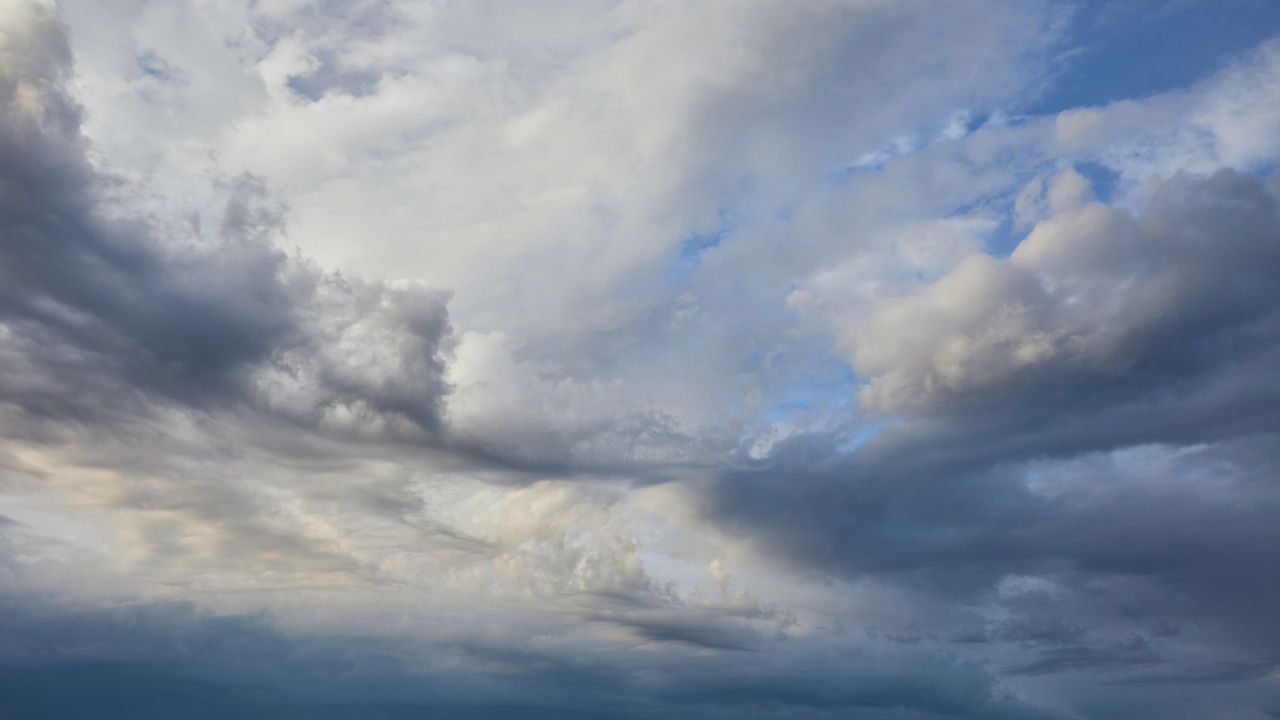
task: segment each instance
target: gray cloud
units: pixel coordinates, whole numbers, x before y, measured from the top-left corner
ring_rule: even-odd
[[[71,57],[54,15],[42,5],[27,5],[17,10],[34,16],[7,29],[0,87],[0,174],[0,220],[5,238],[0,303],[12,372],[5,374],[4,396],[24,412],[24,422],[82,419],[145,405],[147,393],[199,407],[241,402],[320,429],[408,436],[437,433],[441,399],[447,390],[441,349],[449,333],[444,293],[409,286],[393,287],[328,275],[274,247],[285,216],[258,181],[244,176],[222,184],[223,205],[209,218],[198,212],[189,228],[170,228],[159,220],[120,212],[134,188],[94,169],[80,133],[81,110],[65,92]]]
[[[577,659],[489,643],[441,644],[426,651],[395,640],[352,642],[348,638],[290,635],[257,618],[207,615],[181,603],[136,604],[114,608],[71,607],[47,597],[6,595],[2,599],[0,669],[0,711],[36,718],[59,718],[94,713],[102,717],[246,717],[397,718],[439,713],[477,718],[528,717],[668,717],[719,718],[748,711],[753,717],[900,717],[903,711],[917,717],[1049,718],[1010,698],[992,697],[989,677],[979,669],[936,660],[919,661],[911,667],[867,667],[851,670],[806,663],[801,672],[782,672],[770,663],[728,679],[716,669],[717,660],[677,660],[673,667],[639,665],[631,670],[596,667]],[[480,667],[503,667],[501,683],[465,671]]]
[[[6,648],[0,656],[1,711],[23,717],[50,718],[85,716],[132,718],[183,717],[391,718],[420,717],[424,713],[466,714],[471,717],[602,717],[598,711],[550,702],[542,706],[515,698],[483,697],[453,680],[415,675],[402,644],[366,642],[354,647],[337,638],[297,638],[284,634],[257,618],[206,615],[180,603],[139,605],[108,609],[66,607],[46,598],[6,596],[3,601],[5,619],[0,625]]]
[[[889,415],[885,427],[851,454],[837,450],[842,437],[803,433],[778,444],[770,456],[726,475],[709,490],[705,511],[775,554],[834,575],[903,584],[971,606],[996,607],[1013,618],[954,639],[1019,645],[1035,657],[1010,666],[1009,673],[1034,675],[1087,670],[1125,678],[1215,676],[1199,661],[1180,659],[1172,649],[1197,644],[1219,658],[1210,667],[1239,669],[1241,681],[1255,677],[1280,643],[1268,619],[1280,596],[1280,580],[1266,550],[1279,540],[1276,529],[1280,398],[1276,393],[1280,355],[1280,299],[1272,276],[1280,263],[1276,180],[1225,170],[1204,178],[1177,176],[1152,186],[1145,209],[1136,214],[1098,204],[1075,206],[1038,225],[1007,261],[976,255],[950,274],[872,309],[868,326],[849,342],[855,367],[871,372],[862,406]],[[1041,579],[1058,594],[1009,595],[992,590],[1021,575]],[[1160,622],[1141,628],[1117,616],[1125,604],[1141,605]],[[1242,646],[1258,659],[1233,658]],[[1081,601],[1077,594],[1100,593],[1095,601]]]

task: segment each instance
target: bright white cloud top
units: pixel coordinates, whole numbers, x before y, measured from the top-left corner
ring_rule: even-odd
[[[1248,0],[1107,3],[1054,1],[572,2],[0,0],[0,715],[24,718],[1269,718],[1280,710],[1280,201],[1280,6]]]

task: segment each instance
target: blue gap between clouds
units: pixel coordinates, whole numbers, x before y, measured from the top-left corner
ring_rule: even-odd
[[[821,378],[794,388],[783,395],[781,399],[758,413],[756,417],[760,422],[772,423],[790,419],[794,413],[810,411],[817,409],[824,405],[828,408],[836,408],[849,403],[862,382],[844,361],[831,357]]]
[[[1148,96],[1188,86],[1224,66],[1228,61],[1280,32],[1280,3],[1275,0],[1200,0],[1164,3],[1152,0],[1123,3],[1106,0],[1088,0],[1077,6],[1055,76],[1047,93],[1022,110],[1032,114],[1053,114],[1071,108],[1102,105],[1119,100]]]
[[[794,419],[796,413],[811,412],[826,414],[856,412],[854,401],[856,391],[865,384],[842,360],[831,358],[828,363],[832,375],[791,389],[782,399],[757,413],[755,419],[757,423],[770,425]],[[882,421],[872,421],[849,426],[841,423],[845,427],[837,430],[839,439],[836,449],[842,453],[852,453],[877,434],[886,423]],[[819,427],[823,418],[818,417]]]
[[[998,259],[1007,258],[1027,235],[1029,229],[1015,229],[1013,222],[1013,203],[1023,186],[1037,176],[1048,183],[1058,170],[1047,163],[1043,163],[1031,173],[1016,180],[1011,191],[981,198],[973,202],[956,207],[947,217],[952,218],[967,216],[977,210],[987,208],[998,214],[1000,218],[999,224],[987,235],[983,251]],[[1107,166],[1095,162],[1083,161],[1071,166],[1089,181],[1095,200],[1109,204],[1115,200],[1118,190],[1119,174]]]
[[[1110,204],[1114,200],[1118,182],[1120,177],[1117,172],[1106,166],[1098,163],[1085,161],[1074,164],[1074,169],[1088,180],[1092,188],[1093,194],[1097,201]]]
[[[728,208],[721,208],[716,212],[717,226],[709,232],[693,232],[686,236],[681,242],[679,251],[668,270],[668,280],[682,280],[694,269],[700,265],[702,253],[719,246],[722,242],[733,234],[741,224],[741,219]]]

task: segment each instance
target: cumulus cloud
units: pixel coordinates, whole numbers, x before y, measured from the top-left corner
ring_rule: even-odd
[[[873,305],[855,327],[841,330],[841,341],[855,370],[869,380],[859,397],[867,411],[891,412],[951,404],[995,402],[1004,394],[1032,401],[1041,386],[1061,390],[1075,383],[1103,384],[1140,364],[1157,372],[1164,367],[1174,373],[1198,355],[1212,363],[1213,347],[1273,327],[1275,298],[1268,275],[1280,258],[1276,193],[1260,177],[1224,170],[1206,179],[1176,177],[1150,188],[1150,204],[1137,216],[1099,203],[1077,204],[1083,181],[1077,173],[1059,176],[1048,193],[1056,213],[1038,224],[1005,261],[980,253],[968,256],[944,277]]]
[[[3,313],[6,346],[16,371],[6,374],[6,400],[25,416],[70,419],[108,411],[149,391],[180,402],[261,405],[303,423],[351,429],[431,433],[438,429],[439,402],[446,389],[440,348],[449,331],[443,295],[428,290],[343,281],[277,249],[272,241],[283,225],[282,211],[252,178],[227,181],[222,206],[208,218],[196,211],[187,228],[173,228],[145,216],[129,216],[109,208],[127,201],[129,187],[93,168],[80,129],[81,110],[65,91],[70,54],[52,12],[41,5],[16,4],[7,22],[2,82],[5,203],[0,215],[5,228]],[[60,387],[64,377],[86,386],[73,394]]]

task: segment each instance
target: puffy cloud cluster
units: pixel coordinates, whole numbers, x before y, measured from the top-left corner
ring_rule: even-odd
[[[0,80],[4,198],[0,216],[5,231],[3,330],[12,371],[5,374],[5,398],[21,423],[81,418],[148,401],[148,392],[176,402],[261,405],[308,425],[367,432],[432,433],[438,429],[440,400],[446,389],[440,352],[449,330],[444,295],[429,290],[346,281],[281,252],[274,243],[284,218],[253,178],[224,182],[222,208],[210,215],[195,212],[184,226],[119,211],[134,188],[94,168],[80,130],[81,109],[65,92],[71,56],[51,10],[41,5],[17,3],[7,12]],[[66,381],[80,386],[68,393]]]
[[[1277,290],[1269,275],[1280,260],[1280,243],[1275,232],[1280,213],[1276,188],[1258,177],[1225,169],[1203,180],[1179,175],[1146,188],[1150,198],[1138,217],[1123,209],[1095,202],[1077,204],[1059,197],[1066,183],[1080,183],[1079,174],[1069,170],[1048,191],[1058,212],[1037,224],[1006,260],[978,252],[967,256],[947,275],[876,303],[839,337],[854,369],[869,382],[860,392],[862,408],[876,413],[995,402],[1006,396],[1033,403],[1047,392],[1071,392],[1143,369],[1145,377],[1165,373],[1175,377],[1205,363],[1234,362],[1236,354],[1219,350],[1275,331]]]

